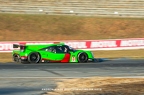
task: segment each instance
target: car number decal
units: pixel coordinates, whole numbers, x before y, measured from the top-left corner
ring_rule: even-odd
[[[75,62],[76,60],[74,56],[72,58],[72,62]]]

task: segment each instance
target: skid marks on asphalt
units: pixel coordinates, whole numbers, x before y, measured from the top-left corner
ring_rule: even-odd
[[[63,77],[65,76],[61,74],[53,71],[52,70],[44,69],[40,69],[41,71],[45,71],[53,74],[56,75],[61,76],[59,77]]]

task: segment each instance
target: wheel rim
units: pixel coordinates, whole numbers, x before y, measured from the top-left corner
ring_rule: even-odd
[[[30,54],[29,58],[29,62],[36,63],[38,63],[40,58],[39,55],[40,54],[35,53],[31,53],[33,54]]]
[[[33,61],[37,61],[37,55],[36,54],[32,54],[30,57],[30,60]]]
[[[20,60],[18,55],[14,55],[13,58],[13,59],[15,62],[19,62],[19,60]]]
[[[79,56],[79,61],[82,62],[86,62],[87,60],[87,55],[83,53],[82,52]]]

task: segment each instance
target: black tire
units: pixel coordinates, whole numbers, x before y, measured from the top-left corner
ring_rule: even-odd
[[[29,54],[28,57],[28,62],[33,63],[39,63],[39,62],[41,58],[39,53],[37,52],[33,52]]]
[[[21,63],[21,60],[19,55],[18,54],[14,54],[13,57],[13,61],[17,63]]]
[[[88,61],[88,55],[84,52],[80,53],[78,55],[78,62],[80,63],[84,63]]]
[[[19,55],[18,54],[14,54],[13,57],[13,61],[17,63],[20,63],[25,64],[29,62],[25,61],[22,61]]]

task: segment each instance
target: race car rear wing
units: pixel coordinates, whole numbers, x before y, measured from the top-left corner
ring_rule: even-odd
[[[13,49],[16,50],[23,50],[27,47],[25,45],[19,44],[13,44]]]

